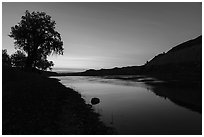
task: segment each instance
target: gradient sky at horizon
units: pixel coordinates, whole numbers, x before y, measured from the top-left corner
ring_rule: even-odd
[[[55,67],[66,68],[92,68],[96,69],[138,65],[141,65],[155,56],[160,53],[165,52],[177,45],[188,40],[195,38],[202,34],[202,6],[200,2],[192,3],[160,3],[156,2],[152,3],[103,3],[99,2],[95,3],[59,3],[55,2],[45,3],[38,2],[34,3],[28,2],[2,2],[2,48],[7,49],[9,54],[15,53],[13,39],[7,36],[10,32],[10,28],[18,23],[26,10],[33,11],[44,11],[56,21],[56,30],[61,34],[64,45],[64,56],[59,56],[53,55],[47,59],[54,61]]]

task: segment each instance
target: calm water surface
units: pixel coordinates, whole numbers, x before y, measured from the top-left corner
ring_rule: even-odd
[[[101,120],[107,125],[112,127],[116,130],[117,134],[201,134],[202,124],[202,117],[201,113],[194,111],[190,109],[177,104],[169,99],[165,97],[157,96],[153,90],[154,87],[144,83],[145,82],[133,82],[115,79],[106,79],[97,77],[69,76],[62,77],[57,77],[64,86],[70,87],[81,93],[83,98],[85,99],[87,103],[90,103],[91,98],[95,97],[100,98],[100,104],[94,105],[95,111],[101,114]]]

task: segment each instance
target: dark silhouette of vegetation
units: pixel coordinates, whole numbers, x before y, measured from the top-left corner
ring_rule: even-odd
[[[43,70],[50,69],[51,71],[52,67],[53,65],[54,67],[54,63],[52,61],[44,60],[38,60],[35,64],[35,66],[39,69]]]
[[[21,21],[16,25],[12,27],[11,26],[11,31],[9,36],[15,40],[14,45],[15,43],[15,48],[24,51],[26,54],[25,68],[39,68],[43,70],[50,68],[54,65],[53,62],[51,62],[47,60],[47,56],[51,55],[52,54],[57,54],[62,55],[63,53],[63,43],[61,39],[60,33],[58,33],[55,29],[55,25],[56,25],[55,21],[50,18],[52,17],[48,15],[44,12],[34,12],[30,13],[27,9],[25,15],[21,17]]]
[[[2,52],[2,65],[11,66],[11,59],[9,55],[8,54],[6,49],[3,49]]]
[[[27,58],[25,53],[19,50],[18,50],[13,54],[10,56],[7,54],[7,50],[5,49],[3,50],[2,51],[2,59],[3,65],[21,68],[25,68],[26,64],[25,65],[26,61]],[[39,70],[43,70],[50,69],[51,70],[53,65],[55,64],[51,61],[45,60],[37,60],[35,63],[36,68],[41,69]]]
[[[12,66],[23,68],[24,66],[25,68],[26,56],[22,51],[18,50],[13,54],[11,56]]]

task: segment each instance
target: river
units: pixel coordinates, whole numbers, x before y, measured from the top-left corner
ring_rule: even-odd
[[[114,128],[117,134],[125,135],[132,134],[197,134],[201,134],[202,128],[202,116],[201,111],[195,108],[198,99],[198,95],[192,95],[192,92],[186,91],[186,89],[169,87],[156,87],[150,84],[146,84],[143,80],[137,81],[132,81],[117,79],[111,78],[113,79],[99,77],[81,76],[64,76],[60,77],[54,77],[59,79],[62,84],[68,87],[72,88],[80,93],[86,102],[90,104],[91,98],[96,97],[100,99],[100,103],[93,106],[95,111],[99,113],[101,119],[106,125]],[[150,79],[154,82],[162,82],[155,79],[146,77],[145,80]]]

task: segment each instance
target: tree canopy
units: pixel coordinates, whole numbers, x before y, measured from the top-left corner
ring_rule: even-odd
[[[46,63],[51,65],[46,65],[42,67],[48,66],[50,67],[53,66],[53,62],[49,62],[46,57],[52,54],[56,54],[63,55],[63,43],[61,39],[60,33],[58,33],[55,29],[55,25],[56,25],[55,21],[50,18],[52,17],[48,15],[44,12],[34,12],[30,13],[27,9],[25,15],[21,17],[21,21],[16,25],[12,27],[11,26],[11,31],[9,36],[14,39],[15,48],[24,51],[26,54],[26,59],[25,66],[29,68],[32,67],[38,67],[39,69],[39,64]]]
[[[23,68],[24,66],[25,68],[26,56],[22,51],[18,50],[13,54],[11,56],[12,66],[19,67]]]
[[[8,54],[6,49],[3,49],[2,52],[2,64],[4,65],[11,66],[11,59],[9,55]]]

